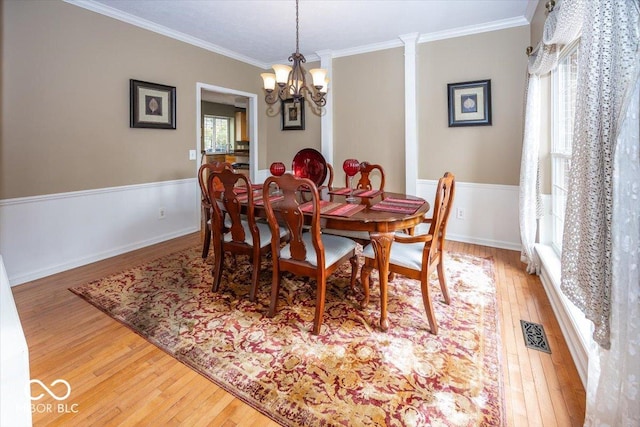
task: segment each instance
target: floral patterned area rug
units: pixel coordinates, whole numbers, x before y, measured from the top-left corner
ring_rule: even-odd
[[[264,260],[257,303],[248,300],[251,267],[246,257],[238,257],[235,264],[228,257],[220,292],[212,294],[211,259],[202,260],[200,247],[193,247],[115,275],[70,289],[171,355],[282,425],[293,426],[501,426],[505,424],[496,293],[491,260],[466,255],[448,254],[445,263],[452,305],[444,304],[435,274],[431,279],[435,311],[440,327],[438,336],[430,334],[422,302],[419,283],[399,276],[389,283],[389,332],[379,330],[379,297],[375,270],[370,305],[362,310],[358,302],[363,296],[349,287],[350,264],[346,264],[328,280],[324,322],[320,336],[310,334],[314,314],[315,282],[291,276],[283,277],[278,314],[273,318],[266,317],[270,295],[271,271],[270,260]]]

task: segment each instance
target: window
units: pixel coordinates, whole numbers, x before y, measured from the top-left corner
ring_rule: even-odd
[[[204,115],[204,149],[209,152],[227,152],[230,150],[231,140],[230,134],[231,130],[230,122],[232,118],[226,117]]]
[[[577,91],[578,45],[572,45],[563,51],[557,67],[552,73],[552,113],[553,129],[551,149],[551,156],[552,168],[551,175],[552,193],[551,197],[552,203],[551,209],[552,219],[552,246],[559,255],[562,250],[563,227],[567,197],[569,173],[571,162],[571,146],[574,127],[574,116]]]

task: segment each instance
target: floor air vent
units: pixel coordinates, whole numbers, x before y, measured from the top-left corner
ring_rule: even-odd
[[[551,353],[551,351],[542,325],[522,320],[520,320],[523,333],[524,339],[526,346],[530,348],[548,353]]]

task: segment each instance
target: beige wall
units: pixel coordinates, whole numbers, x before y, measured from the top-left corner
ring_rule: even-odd
[[[446,170],[455,173],[458,180],[464,182],[511,185],[518,185],[523,126],[523,104],[527,58],[525,52],[530,37],[528,25],[515,28],[432,42],[418,45],[418,66],[419,178],[437,180]],[[447,83],[491,79],[492,113],[492,126],[448,127]]]
[[[404,148],[404,52],[402,47],[334,59],[331,84],[333,89],[334,111],[334,159],[336,176],[335,185],[342,185],[345,181],[342,163],[345,159],[352,158],[382,165],[385,169],[386,181],[385,188],[391,191],[403,192],[405,185]]]
[[[305,131],[281,131],[279,104],[270,111],[263,98],[258,68],[213,53],[63,2],[35,1],[2,1],[2,46],[0,158],[0,199],[195,177],[195,163],[188,160],[188,150],[196,148],[196,82],[200,82],[258,94],[259,169],[267,169],[272,161],[283,161],[288,167],[297,150],[309,147],[320,150],[320,117],[306,104]],[[459,181],[518,185],[526,56],[523,52],[530,43],[530,27],[521,27],[418,45],[418,101],[419,179],[438,179],[446,169],[456,173]],[[384,165],[387,175],[387,190],[404,191],[404,48],[396,48],[334,59],[331,84],[334,102],[334,159],[337,183],[344,182],[341,161],[351,157]],[[177,86],[177,130],[129,129],[129,82],[130,78]],[[447,83],[491,78],[492,82],[493,126],[458,128],[447,128]]]
[[[260,69],[60,1],[31,1],[2,1],[2,116],[0,139],[0,199],[195,177],[195,162],[188,160],[188,151],[196,148],[196,83],[200,82],[261,95]],[[139,129],[129,128],[129,82],[131,78],[174,86],[177,90],[177,130]],[[261,142],[267,144],[267,122],[261,116],[258,134]]]
[[[535,48],[542,38],[545,20],[547,15],[546,10],[546,2],[540,1],[538,4],[531,21],[530,28],[530,45]]]

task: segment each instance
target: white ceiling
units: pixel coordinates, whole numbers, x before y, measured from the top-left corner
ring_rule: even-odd
[[[316,53],[329,50],[335,57],[403,45],[398,36],[417,33],[421,42],[528,24],[539,0],[300,0],[299,11],[300,51],[310,60],[317,60]],[[295,49],[295,0],[65,0],[71,3],[205,48],[267,69],[274,63],[283,63]]]

